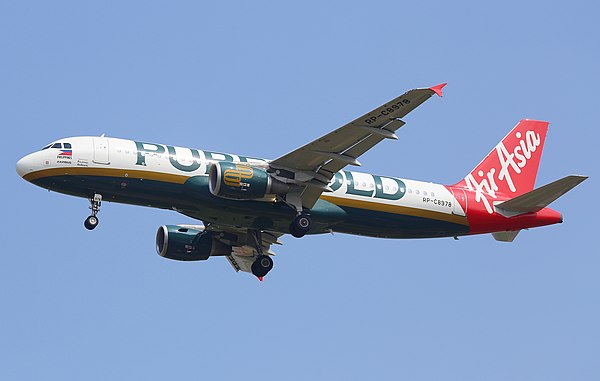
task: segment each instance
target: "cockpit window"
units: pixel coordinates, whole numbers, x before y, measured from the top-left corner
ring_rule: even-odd
[[[49,144],[40,150],[45,150],[50,148],[63,149],[72,149],[72,147],[71,143],[53,143]]]

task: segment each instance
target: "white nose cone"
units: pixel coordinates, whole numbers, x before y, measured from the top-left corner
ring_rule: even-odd
[[[19,175],[19,176],[23,177],[28,173],[30,173],[33,169],[34,171],[34,157],[33,159],[34,154],[30,154],[22,158],[17,162],[16,166],[16,170]]]

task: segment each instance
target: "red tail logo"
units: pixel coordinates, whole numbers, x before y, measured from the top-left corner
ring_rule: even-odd
[[[492,150],[480,164],[460,182],[455,186],[461,186],[473,191],[477,202],[482,202],[489,213],[493,213],[493,206],[489,199],[496,199],[498,193],[514,197],[532,190],[534,186],[548,126],[548,122],[524,119]]]

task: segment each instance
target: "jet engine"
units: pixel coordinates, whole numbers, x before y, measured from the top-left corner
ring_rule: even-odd
[[[211,165],[209,172],[209,189],[212,194],[219,197],[233,199],[259,199],[269,195],[279,194],[280,195],[285,194],[290,190],[288,185],[274,178],[263,169],[252,167],[244,163],[218,162]]]
[[[156,249],[159,255],[165,258],[182,261],[190,261],[207,260],[210,256],[229,255],[231,252],[231,246],[225,244],[214,238],[213,232],[205,231],[203,226],[173,225],[163,225],[158,230],[156,236]]]

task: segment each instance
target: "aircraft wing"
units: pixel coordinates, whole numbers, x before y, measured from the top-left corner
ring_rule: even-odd
[[[206,224],[204,229],[216,233],[215,238],[223,243],[232,247],[232,253],[225,256],[236,271],[243,271],[252,273],[251,268],[252,264],[256,258],[257,252],[256,248],[258,244],[253,235],[249,233],[248,229],[234,227],[222,225],[210,224]],[[271,249],[273,244],[282,245],[278,238],[284,234],[268,231],[261,232],[263,254],[268,255],[276,255]]]
[[[446,83],[429,88],[413,89],[339,128],[277,159],[270,162],[271,172],[285,182],[299,184],[301,190],[299,195],[303,207],[310,208],[315,204],[322,192],[328,190],[328,184],[336,173],[347,165],[361,165],[356,159],[384,139],[398,139],[394,132],[405,124],[401,119],[435,94],[442,95],[442,89]]]

